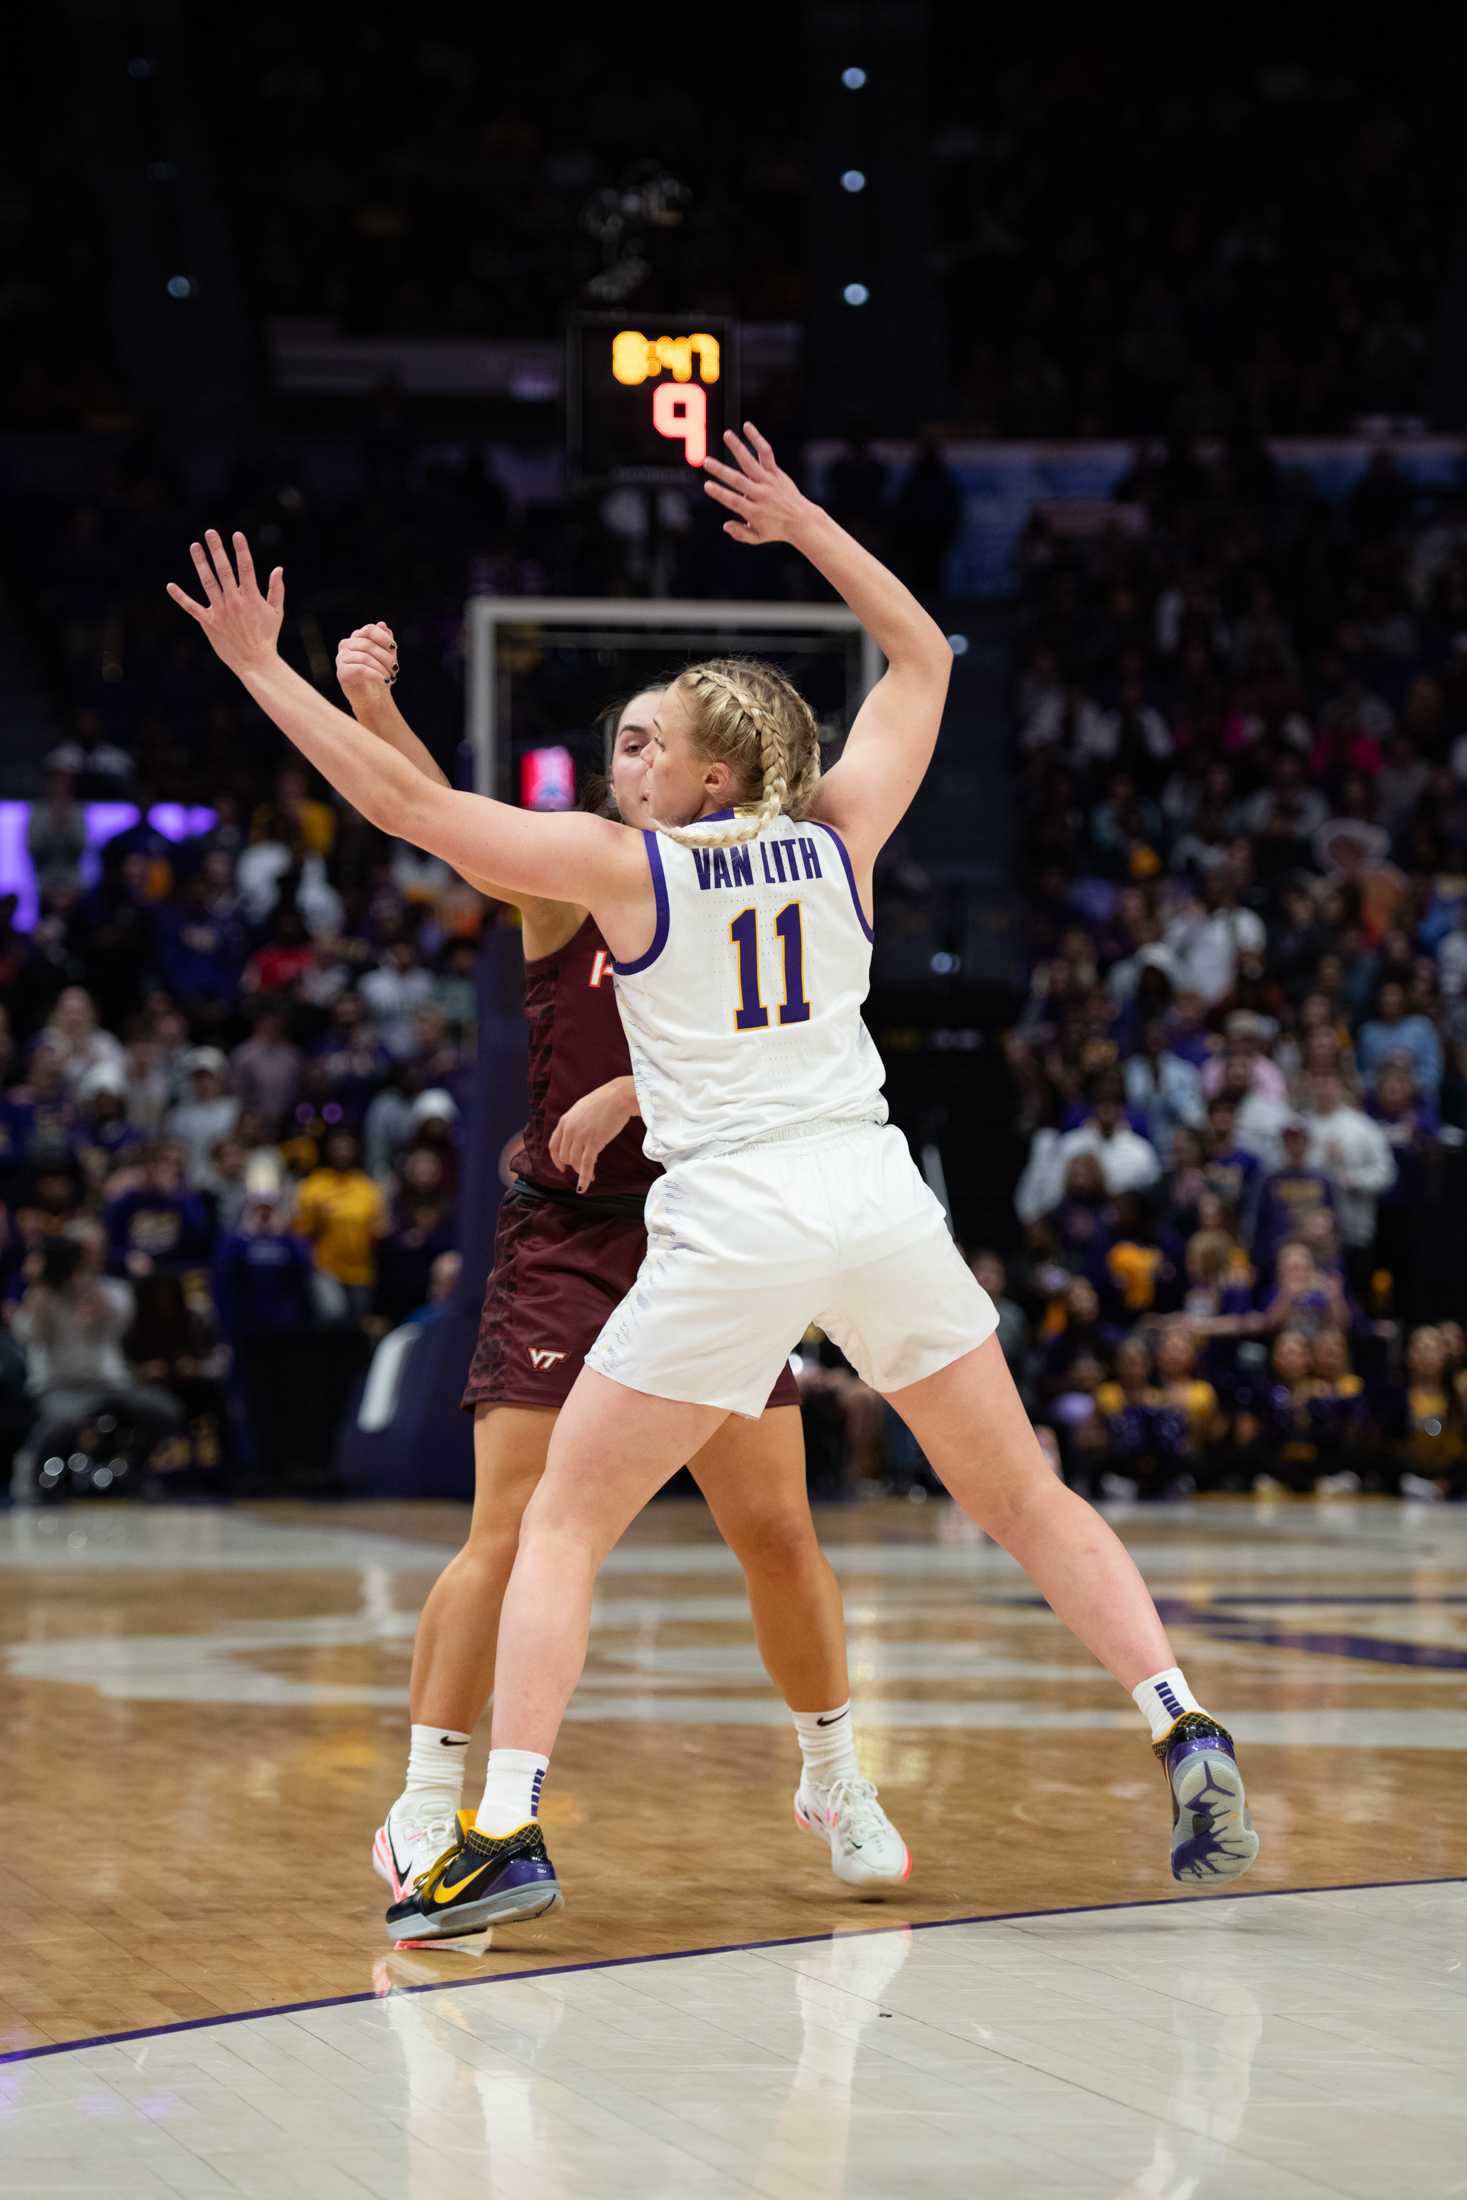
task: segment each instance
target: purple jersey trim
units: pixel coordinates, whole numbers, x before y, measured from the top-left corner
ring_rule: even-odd
[[[843,841],[834,828],[818,819],[801,820],[827,833],[835,845],[843,865],[854,907],[863,932],[868,942],[874,942],[874,932],[862,905],[850,856]]]
[[[669,901],[658,837],[654,831],[643,829],[643,837],[654,891],[656,915],[653,939],[646,952],[634,960],[626,962],[612,961],[613,972],[619,976],[630,976],[644,971],[658,959],[666,944],[669,931]]]

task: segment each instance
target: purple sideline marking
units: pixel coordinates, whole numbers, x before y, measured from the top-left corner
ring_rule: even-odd
[[[1339,1885],[1259,1889],[1231,1895],[1204,1893],[918,1921],[665,1951],[656,1953],[540,1967],[473,1978],[425,1982],[392,1989],[398,1995],[464,1990],[536,1979],[737,1952],[751,1952],[903,1931],[919,1931],[1144,1909],[1188,1907],[1218,1900],[1263,1900],[1285,1896],[1467,1884],[1467,1875],[1447,1875],[1417,1880],[1343,1883]],[[372,1990],[281,2005],[268,2006],[0,2053],[0,2067],[85,2049],[214,2028],[264,2018],[367,2003],[390,1998]]]

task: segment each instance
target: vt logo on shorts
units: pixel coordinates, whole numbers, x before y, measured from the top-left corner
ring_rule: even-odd
[[[544,1371],[552,1368],[567,1356],[565,1352],[538,1348],[528,1348],[529,1354],[532,1364],[537,1370]]]

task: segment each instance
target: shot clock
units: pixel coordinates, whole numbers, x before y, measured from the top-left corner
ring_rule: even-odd
[[[722,453],[724,428],[738,422],[737,326],[729,318],[699,314],[666,315],[628,309],[625,313],[575,316],[568,331],[567,419],[570,459],[581,478],[588,481],[662,484],[688,480],[709,452]]]

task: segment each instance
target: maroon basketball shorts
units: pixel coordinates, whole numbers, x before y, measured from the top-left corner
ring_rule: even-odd
[[[465,1411],[481,1405],[511,1405],[555,1410],[563,1405],[602,1326],[632,1288],[646,1250],[646,1231],[640,1215],[584,1211],[577,1206],[509,1194],[501,1201],[492,1268],[486,1288],[476,1345],[462,1402]],[[798,1405],[800,1393],[787,1365],[780,1373],[769,1401],[771,1406]]]

